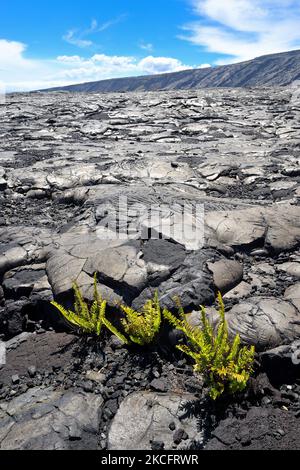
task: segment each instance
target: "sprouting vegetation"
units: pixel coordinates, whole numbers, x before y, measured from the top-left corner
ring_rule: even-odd
[[[122,319],[122,324],[126,333],[132,342],[141,346],[149,345],[155,341],[160,330],[162,318],[158,295],[156,291],[153,299],[148,300],[140,312],[137,312],[130,307],[121,305],[121,309],[126,315],[125,319]]]
[[[184,333],[186,337],[186,344],[176,345],[179,350],[193,359],[195,372],[202,375],[209,390],[210,397],[215,400],[224,393],[235,393],[244,390],[253,371],[254,358],[255,352],[254,346],[248,347],[241,345],[240,335],[236,335],[233,341],[229,340],[228,326],[225,316],[225,308],[221,293],[218,294],[219,310],[219,324],[215,329],[208,319],[206,310],[202,306],[199,313],[201,317],[201,326],[194,327],[189,324],[185,313],[178,300],[178,312],[177,316],[165,308],[162,313],[157,291],[152,299],[148,300],[139,312],[126,305],[119,305],[126,317],[119,320],[124,331],[120,332],[106,317],[106,302],[99,294],[97,288],[97,278],[95,274],[94,279],[94,299],[90,306],[84,299],[77,284],[73,284],[74,295],[75,299],[74,306],[74,311],[66,309],[57,302],[51,302],[69,323],[85,333],[100,337],[103,326],[126,344],[134,343],[140,346],[147,346],[153,344],[158,338],[163,318],[171,325]]]
[[[57,308],[62,315],[69,323],[85,333],[100,337],[103,326],[104,326],[114,334],[120,338],[125,344],[129,341],[112,325],[106,317],[106,311],[107,303],[99,294],[97,288],[97,278],[95,274],[94,279],[94,298],[91,306],[85,301],[79,288],[76,283],[73,284],[74,298],[75,298],[74,307],[74,311],[68,310],[60,304],[54,301],[50,303]]]
[[[195,363],[194,369],[196,373],[202,374],[209,388],[210,397],[215,400],[226,391],[230,393],[235,393],[245,389],[253,369],[254,357],[255,352],[254,347],[241,347],[240,335],[237,335],[231,344],[228,335],[228,327],[225,315],[225,308],[220,292],[218,296],[220,321],[216,332],[209,321],[204,307],[201,308],[201,321],[202,325],[199,327],[194,327],[189,324],[183,310],[179,305],[179,319],[166,309],[163,312],[164,318],[174,327],[182,331],[186,336],[187,340],[187,344],[178,345],[177,348],[192,358]]]

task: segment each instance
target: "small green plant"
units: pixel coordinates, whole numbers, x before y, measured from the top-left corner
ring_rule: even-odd
[[[133,343],[143,346],[148,345],[154,342],[159,332],[162,319],[160,306],[157,291],[153,299],[148,300],[144,306],[141,312],[137,312],[130,307],[121,305],[121,308],[126,315],[125,319],[121,320],[125,332]]]
[[[231,344],[228,337],[228,326],[225,317],[225,309],[223,300],[220,292],[218,296],[220,321],[216,333],[208,320],[205,308],[201,306],[201,315],[202,327],[192,327],[188,322],[182,308],[178,301],[179,311],[179,319],[166,309],[163,312],[164,318],[174,327],[184,332],[187,338],[188,345],[178,345],[177,348],[192,358],[195,362],[194,371],[203,374],[205,381],[209,388],[209,395],[214,401],[224,392],[235,393],[245,389],[253,369],[254,357],[255,351],[254,346],[250,347],[241,347],[240,335],[237,335]]]
[[[57,308],[62,315],[69,323],[78,328],[85,333],[94,335],[100,337],[103,325],[125,343],[129,342],[107,319],[105,315],[107,303],[99,294],[97,288],[97,278],[95,274],[94,279],[94,298],[91,306],[85,301],[77,284],[73,282],[74,299],[75,297],[74,307],[74,311],[65,309],[65,307],[54,301],[50,303]]]

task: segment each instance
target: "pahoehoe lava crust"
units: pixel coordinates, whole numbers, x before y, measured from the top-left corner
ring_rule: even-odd
[[[150,449],[299,448],[300,378],[297,352],[300,334],[300,140],[299,136],[300,96],[292,86],[281,87],[237,88],[96,94],[58,92],[7,95],[7,106],[0,109],[0,334],[7,351],[7,363],[0,368],[0,449]],[[99,291],[108,302],[109,314],[116,317],[119,302],[124,301],[138,308],[157,290],[162,305],[172,309],[174,295],[179,296],[191,323],[197,324],[199,316],[195,309],[201,304],[207,305],[213,322],[216,316],[214,301],[217,291],[223,292],[230,334],[240,333],[243,343],[255,344],[260,364],[247,392],[210,411],[209,424],[203,415],[202,383],[193,376],[191,365],[172,348],[178,339],[174,331],[162,331],[160,350],[150,349],[144,352],[124,347],[113,337],[104,336],[101,355],[92,340],[83,341],[64,323],[49,302],[55,298],[72,307],[72,282],[76,280],[85,297],[91,299],[95,271],[99,282]],[[122,199],[127,201],[128,217],[119,214],[116,226],[129,234],[127,239],[107,237]],[[188,235],[195,223],[196,207],[204,207],[203,238],[191,239]],[[197,413],[182,418],[182,405],[195,401]],[[185,231],[181,231],[180,218],[184,208],[186,212]],[[154,218],[147,217],[151,206]],[[163,223],[158,223],[161,207]],[[289,61],[296,60],[292,52]]]

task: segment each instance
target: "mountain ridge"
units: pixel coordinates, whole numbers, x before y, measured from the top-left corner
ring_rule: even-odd
[[[300,50],[296,50],[286,52],[261,56],[251,60],[239,63],[201,69],[187,69],[182,71],[162,74],[133,77],[115,78],[52,88],[42,91],[62,91],[85,92],[123,92],[146,91],[160,91],[187,89],[208,88],[219,88],[265,86],[285,86],[290,84],[294,81],[300,79]]]

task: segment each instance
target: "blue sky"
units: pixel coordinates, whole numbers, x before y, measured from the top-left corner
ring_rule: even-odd
[[[300,48],[300,0],[102,0],[75,0],[71,1],[41,0],[1,0],[0,31],[0,80],[8,90],[24,90],[117,77],[176,71],[188,68],[212,66],[247,60],[260,55]]]

